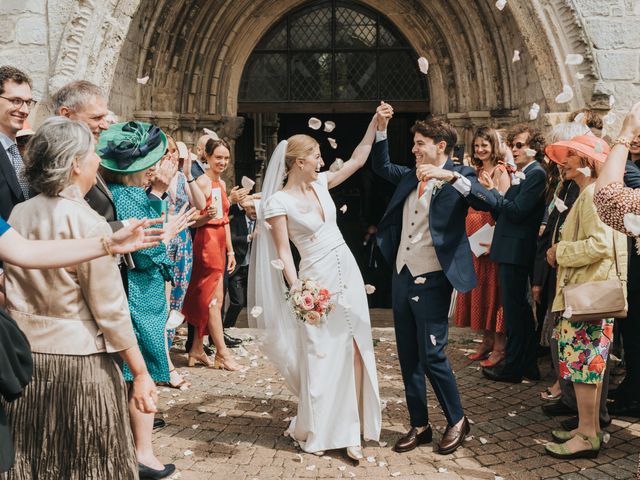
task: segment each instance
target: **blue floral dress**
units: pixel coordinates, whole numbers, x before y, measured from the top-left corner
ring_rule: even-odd
[[[170,302],[170,309],[180,312],[182,309],[191,274],[193,262],[192,241],[189,229],[185,229],[170,242],[167,253],[170,260],[174,263],[173,272],[174,285],[171,291]],[[180,172],[178,172],[176,192],[169,194],[169,209],[173,208],[176,213],[185,205],[189,203],[186,180],[185,176]],[[175,333],[175,330],[168,331],[169,342],[170,344]]]
[[[165,282],[172,281],[172,273],[173,265],[167,256],[167,250],[163,243],[155,247],[131,253],[136,268],[128,270],[128,301],[135,333],[149,373],[155,382],[170,382],[168,361],[165,346],[165,328],[168,315],[168,308],[165,290]],[[154,218],[158,215],[152,208],[143,188],[116,184],[108,184],[113,196],[118,218]],[[132,381],[133,377],[126,363],[123,370],[125,381]]]

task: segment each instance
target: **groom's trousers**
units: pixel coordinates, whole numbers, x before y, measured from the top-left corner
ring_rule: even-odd
[[[408,410],[412,427],[426,426],[428,422],[426,383],[425,374],[429,380],[444,413],[449,425],[455,425],[464,415],[454,374],[445,352],[448,339],[448,315],[452,291],[452,286],[442,271],[420,275],[427,280],[422,284],[416,284],[415,279],[405,265],[399,274],[394,267],[392,287],[392,302],[398,353],[403,379]]]

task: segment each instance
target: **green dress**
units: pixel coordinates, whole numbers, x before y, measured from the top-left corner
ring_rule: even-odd
[[[128,270],[128,301],[135,333],[149,373],[155,382],[169,382],[170,378],[168,362],[165,347],[165,328],[168,315],[168,309],[164,283],[172,280],[173,263],[167,257],[165,244],[161,244],[155,247],[133,252],[132,257],[136,268]],[[158,215],[152,208],[143,188],[113,184],[108,184],[113,196],[117,215],[119,219],[138,218],[154,218]],[[133,377],[126,363],[123,370],[125,381],[132,381]]]

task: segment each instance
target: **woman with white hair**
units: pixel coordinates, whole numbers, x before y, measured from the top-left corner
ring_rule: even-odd
[[[7,309],[27,338],[33,352],[33,379],[20,399],[5,406],[14,437],[16,453],[15,466],[7,474],[6,479],[41,478],[63,478],[70,479],[105,478],[118,471],[118,478],[138,479],[138,466],[127,411],[127,394],[121,374],[110,354],[118,352],[134,372],[132,400],[142,412],[156,412],[157,392],[138,347],[115,257],[108,255],[67,268],[29,269],[5,264]],[[32,239],[54,240],[100,237],[106,252],[113,253],[109,239],[112,233],[105,219],[92,210],[83,197],[95,183],[99,162],[91,132],[84,124],[56,116],[44,122],[30,143],[26,163],[26,174],[31,186],[42,193],[15,207],[9,221],[17,232]]]

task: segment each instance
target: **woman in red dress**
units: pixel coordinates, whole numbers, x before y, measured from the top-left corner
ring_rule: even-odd
[[[478,280],[475,288],[469,292],[458,294],[456,306],[456,326],[470,327],[474,330],[483,332],[483,342],[476,352],[467,357],[472,360],[483,360],[482,366],[492,366],[503,360],[505,355],[506,340],[498,279],[498,264],[489,259],[488,251],[479,257],[473,256],[474,265]],[[500,193],[504,194],[511,184],[510,176],[500,154],[500,139],[496,130],[486,127],[481,127],[474,133],[474,154],[473,163],[478,171],[478,176],[485,172],[491,176]],[[489,212],[478,211],[470,208],[466,220],[466,232],[469,237],[486,224],[494,225],[495,221]]]
[[[229,272],[233,271],[236,263],[232,245],[228,214],[230,205],[225,190],[226,186],[220,176],[227,166],[230,158],[230,146],[223,140],[208,139],[205,148],[205,155],[209,168],[204,176],[198,178],[199,185],[207,198],[206,206],[195,224],[197,228],[193,244],[193,268],[182,311],[186,319],[196,330],[192,347],[188,355],[188,364],[191,368],[198,362],[209,368],[216,368],[235,371],[241,368],[225,344],[224,339],[221,312],[224,297],[223,280],[225,265]],[[204,352],[203,338],[208,333],[212,336],[216,351],[213,362]]]

